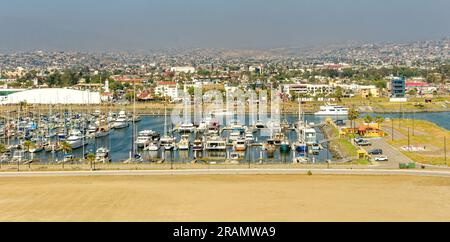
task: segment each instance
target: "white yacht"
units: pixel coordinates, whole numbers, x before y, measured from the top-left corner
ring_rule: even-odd
[[[235,151],[245,151],[247,147],[247,143],[245,139],[239,138],[241,139],[236,140],[234,143],[234,147]]]
[[[247,131],[245,134],[245,140],[249,143],[255,142],[254,141],[254,137],[252,132]]]
[[[151,142],[149,145],[144,148],[144,150],[149,151],[158,151],[160,147],[159,143],[157,142]]]
[[[237,140],[241,137],[241,135],[239,131],[234,131],[230,133],[229,137],[229,141],[232,142],[236,141]]]
[[[98,126],[97,128],[97,125],[93,124],[90,124],[87,129],[87,134],[90,135],[94,135],[97,130]]]
[[[118,116],[114,123],[113,124],[113,128],[118,129],[119,129],[123,128],[128,127],[129,123],[128,124],[128,119],[126,114],[125,111],[120,111]]]
[[[109,135],[110,130],[109,129],[108,125],[106,125],[98,127],[95,133],[95,137],[97,138],[102,137]]]
[[[195,128],[193,124],[191,123],[183,123],[183,125],[182,123],[178,129],[179,132],[183,133],[187,133],[194,132],[195,130]]]
[[[98,162],[104,163],[111,162],[111,158],[109,156],[109,151],[108,149],[104,147],[101,147],[97,149],[96,154],[95,161]]]
[[[69,134],[68,138],[66,140],[68,143],[72,148],[72,149],[76,149],[81,147],[85,144],[83,141],[83,136],[80,130],[72,130]]]
[[[300,131],[300,132],[302,139],[307,145],[311,145],[316,143],[317,142],[316,137],[316,130],[313,128],[305,128],[301,130]]]
[[[146,146],[151,143],[154,131],[150,130],[142,130],[141,132],[140,130],[136,139],[135,143],[138,148],[142,148]]]
[[[178,149],[181,150],[189,150],[190,146],[189,135],[183,135],[179,143],[178,144]]]
[[[326,106],[321,106],[319,111],[314,114],[317,116],[344,116],[348,115],[348,108],[342,106],[328,105]]]
[[[160,146],[164,147],[165,150],[169,150],[173,149],[175,145],[174,146],[175,142],[175,138],[167,135],[166,135],[160,138]]]
[[[254,125],[255,128],[258,129],[262,129],[266,127],[266,126],[262,121],[258,120]]]
[[[204,131],[208,130],[208,127],[212,120],[212,118],[210,117],[205,117],[199,124],[197,128],[197,131],[202,132],[206,132]]]
[[[226,150],[226,141],[219,136],[213,136],[206,140],[205,149],[208,150]]]
[[[44,150],[44,146],[42,142],[37,142],[33,145],[35,146],[30,147],[29,150],[30,153],[36,153]]]

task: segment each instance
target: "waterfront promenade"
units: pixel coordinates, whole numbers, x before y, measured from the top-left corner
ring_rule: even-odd
[[[410,170],[388,169],[361,168],[353,169],[348,169],[303,168],[253,168],[247,169],[243,168],[239,169],[233,168],[235,169],[193,169],[171,170],[112,170],[90,171],[55,171],[13,172],[0,172],[0,177],[27,177],[68,176],[119,176],[164,175],[262,175],[275,174],[279,175],[286,174],[307,175],[308,173],[320,175],[402,175],[425,176],[433,176],[446,177],[450,178],[450,169],[421,170],[417,169]]]

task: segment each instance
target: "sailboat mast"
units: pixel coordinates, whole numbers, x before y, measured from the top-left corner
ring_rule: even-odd
[[[133,155],[137,154],[136,153],[136,146],[134,142],[135,136],[136,138],[136,121],[135,123],[136,115],[136,83],[134,79],[133,81],[133,108],[132,125],[132,139]]]
[[[166,102],[164,105],[165,114],[164,117],[165,117],[164,122],[164,134],[167,135],[168,135],[167,130],[167,117]]]

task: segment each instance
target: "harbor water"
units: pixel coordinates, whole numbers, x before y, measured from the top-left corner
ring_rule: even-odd
[[[133,152],[133,143],[136,137],[133,137],[133,126],[131,123],[128,127],[120,129],[112,129],[108,136],[92,139],[85,139],[86,146],[74,150],[70,153],[77,158],[83,157],[83,154],[94,153],[99,147],[105,147],[109,149],[112,162],[121,162],[128,159]],[[157,151],[145,151],[136,148],[136,153],[141,155],[144,161],[157,161],[163,159],[167,162],[191,162],[193,159],[201,157],[204,159],[217,160],[218,162],[226,160],[231,153],[235,153],[232,146],[228,146],[226,152],[208,151],[203,151],[199,153],[195,153],[191,150],[174,150],[166,151],[162,148]],[[245,152],[240,152],[240,162],[249,162],[282,163],[291,163],[293,159],[294,151],[282,152],[278,147],[271,158],[263,151],[261,146],[249,146]],[[141,121],[135,123],[136,133],[142,130],[152,130],[156,131],[162,135],[164,134],[164,115],[159,116],[151,115],[142,117]],[[51,163],[61,161],[64,157],[63,152],[49,152],[44,151],[33,154],[27,153],[27,157],[33,156],[34,159],[38,159],[42,163]],[[326,144],[323,149],[316,155],[309,155],[310,162],[324,163],[328,159],[333,159],[331,154],[326,148]],[[305,120],[309,123],[313,123],[318,124],[325,119],[322,117],[317,117],[313,115],[305,115]],[[255,139],[255,143],[264,143],[269,137],[261,135],[260,130],[254,134]],[[297,141],[297,134],[295,130],[287,130],[286,135],[291,143]],[[298,119],[298,115],[287,115],[281,119],[285,119],[291,124],[295,123]],[[315,128],[317,132],[317,142],[325,139],[319,128]],[[176,132],[173,132],[174,137],[179,141],[182,136]],[[190,133],[191,144],[196,137],[196,133]],[[221,137],[228,137],[229,131],[222,131]],[[175,127],[168,125],[168,130]]]

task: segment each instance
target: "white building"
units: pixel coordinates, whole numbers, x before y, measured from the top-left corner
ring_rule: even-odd
[[[70,89],[56,88],[43,88],[41,89],[32,89],[13,93],[3,97],[0,101],[1,104],[16,104],[21,102],[25,102],[29,104],[101,104],[100,92],[83,91]]]
[[[287,84],[283,85],[283,92],[287,94],[290,94],[291,92],[295,92],[299,94],[309,95],[311,96],[315,96],[319,94],[327,95],[331,94],[334,90],[334,87],[330,85],[324,84],[309,84],[298,83],[294,84]]]
[[[164,97],[169,97],[174,101],[178,100],[180,99],[180,95],[179,84],[176,82],[158,82],[158,83],[154,91],[155,93],[156,94],[157,94]]]
[[[181,73],[179,72],[188,73],[193,73],[195,72],[195,68],[194,67],[186,66],[182,66],[180,67],[171,67],[170,71],[171,70],[172,72]]]

